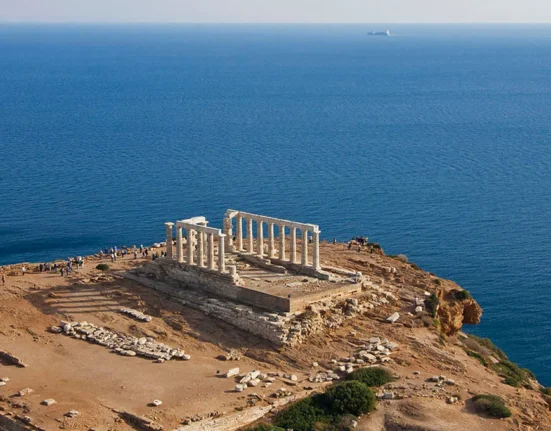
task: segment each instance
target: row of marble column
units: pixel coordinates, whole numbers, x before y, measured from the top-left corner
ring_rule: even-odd
[[[255,241],[253,233],[253,219],[256,223],[257,232],[256,239],[256,254],[260,257],[265,257],[264,246],[264,224],[266,224],[268,229],[268,237],[267,258],[277,258],[284,261],[288,260],[292,263],[298,264],[297,253],[297,228],[292,226],[288,226],[283,223],[277,223],[279,231],[278,243],[278,250],[275,245],[276,240],[274,229],[276,222],[266,222],[237,214],[236,218],[236,230],[234,247],[236,251],[246,251],[250,253],[255,253]],[[319,230],[311,230],[312,235],[313,257],[312,267],[317,270],[321,268],[320,264],[319,247]],[[302,234],[301,263],[304,266],[310,266],[308,254],[308,237],[309,229],[301,229]],[[287,260],[285,237],[286,239],[286,229],[290,230],[290,255]],[[243,234],[243,218],[246,223],[246,235]],[[244,240],[245,242],[245,250],[244,249]]]
[[[205,267],[211,270],[217,269],[220,273],[225,272],[225,234],[219,233],[219,234],[204,232],[189,225],[184,227],[176,224],[176,260],[180,263],[184,263],[183,242],[183,234],[182,230],[185,228],[187,232],[187,253],[185,263],[201,267]],[[166,229],[167,258],[174,259],[173,242],[173,229],[174,223],[169,222],[165,223]],[[214,240],[215,235],[218,241],[218,264],[216,269],[215,251]],[[206,263],[205,260],[205,247],[206,249]]]

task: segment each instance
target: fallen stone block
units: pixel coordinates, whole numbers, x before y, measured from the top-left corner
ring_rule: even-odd
[[[80,415],[80,412],[76,410],[70,410],[70,411],[64,414],[64,416],[71,418],[75,417]]]
[[[160,425],[149,419],[140,417],[134,414],[127,412],[117,412],[120,418],[137,430],[142,431],[162,431],[163,427]]]
[[[0,360],[5,362],[10,365],[14,365],[22,368],[27,367],[27,366],[23,361],[12,354],[6,351],[0,351]]]
[[[56,400],[50,398],[50,399],[43,400],[41,403],[41,404],[46,406],[50,406],[56,403]]]
[[[399,318],[400,316],[398,312],[396,312],[387,318],[387,321],[391,323],[395,323]]]
[[[31,393],[34,392],[33,389],[29,388],[27,388],[20,390],[18,393],[19,396],[22,397]]]
[[[228,378],[233,377],[239,374],[240,370],[239,368],[233,368],[229,370],[228,370],[224,377]]]
[[[156,406],[155,407],[162,405],[162,401],[157,399],[153,401],[149,404],[152,406]]]

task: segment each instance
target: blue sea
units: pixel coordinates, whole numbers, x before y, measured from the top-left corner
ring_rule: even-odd
[[[544,385],[551,383],[551,26],[335,25],[121,25],[0,25],[0,264],[46,260],[96,252],[106,246],[162,241],[165,221],[203,215],[220,227],[224,210],[231,208],[320,224],[323,239],[347,240],[354,235],[365,235],[382,245],[387,253],[403,253],[422,267],[468,288],[484,308],[483,322],[471,332],[492,338],[514,361],[533,370]],[[391,28],[393,37],[367,37],[367,31]]]

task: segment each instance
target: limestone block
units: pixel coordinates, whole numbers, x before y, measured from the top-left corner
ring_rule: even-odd
[[[19,396],[22,397],[31,393],[34,392],[33,389],[29,388],[27,388],[20,390],[18,393]]]
[[[387,318],[387,321],[391,323],[395,323],[399,318],[400,316],[398,312],[396,312]]]
[[[41,402],[41,404],[46,406],[50,406],[56,403],[56,400],[49,398],[51,399],[46,399]]]
[[[233,377],[239,374],[240,370],[239,368],[233,368],[229,370],[228,370],[224,377],[228,378]]]
[[[243,392],[246,386],[246,385],[241,384],[237,384],[235,387],[235,392]]]

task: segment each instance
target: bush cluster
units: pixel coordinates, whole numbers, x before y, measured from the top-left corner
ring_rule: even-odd
[[[480,414],[484,414],[490,417],[495,418],[506,418],[511,416],[511,412],[506,406],[502,398],[498,396],[494,395],[486,395],[483,394],[474,396],[472,399],[473,405],[476,412]]]
[[[457,300],[465,300],[470,298],[471,297],[470,293],[466,290],[454,290],[453,293],[454,298]]]
[[[353,380],[358,381],[370,387],[378,387],[388,383],[394,381],[394,379],[390,372],[383,368],[379,367],[370,367],[364,368],[357,369],[351,373],[346,376],[346,380]]]
[[[110,268],[108,264],[105,264],[101,263],[103,264],[98,264],[96,267],[97,270],[104,271],[108,271]]]
[[[438,296],[434,293],[432,293],[430,297],[425,300],[425,305],[426,311],[432,315],[434,317],[436,317],[436,315],[438,308],[439,304],[439,300]]]
[[[350,415],[358,415],[370,412],[375,408],[376,397],[374,392],[367,386],[361,382],[352,380],[335,385],[328,389],[325,394],[318,394],[295,403],[275,415],[273,422],[276,427],[298,431],[311,431],[315,429],[334,430],[347,428],[346,423],[350,422]],[[270,429],[263,429],[257,431],[273,431]]]

